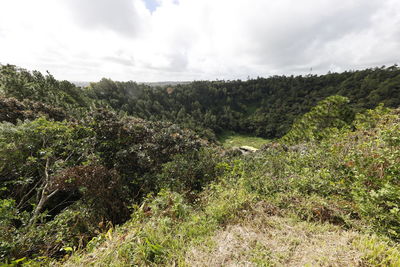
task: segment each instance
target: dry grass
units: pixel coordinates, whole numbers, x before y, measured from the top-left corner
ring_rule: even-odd
[[[267,216],[258,215],[254,217],[245,219],[241,223],[228,226],[216,234],[213,239],[215,247],[200,247],[192,248],[186,256],[187,266],[360,266],[362,262],[362,253],[352,245],[354,239],[360,235],[355,232],[342,230],[338,227],[328,224],[316,224],[305,222],[298,222],[293,219],[274,216]]]
[[[202,242],[207,243],[193,243],[190,238],[178,248],[169,250],[169,259],[161,263],[142,262],[137,265],[138,259],[137,248],[140,244],[139,228],[126,226],[123,231],[106,234],[104,242],[90,253],[80,255],[76,254],[62,266],[207,266],[345,266],[386,266],[395,267],[400,266],[400,248],[391,243],[375,236],[372,237],[355,231],[345,230],[339,226],[326,223],[301,221],[289,216],[284,217],[272,207],[263,202],[258,202],[251,210],[247,210],[233,220],[231,220],[231,224],[217,231],[212,235],[204,238]]]

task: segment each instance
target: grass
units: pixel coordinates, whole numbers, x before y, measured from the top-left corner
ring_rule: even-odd
[[[213,249],[198,247],[191,250],[187,256],[186,263],[190,266],[309,266],[330,266],[334,263],[338,266],[357,266],[364,256],[363,252],[352,245],[354,238],[363,239],[359,233],[352,231],[345,231],[336,226],[329,224],[323,224],[300,221],[293,218],[266,215],[260,210],[250,216],[243,218],[240,222],[226,227],[217,232],[213,237],[214,245]]]
[[[251,146],[259,149],[260,148],[265,144],[271,141],[267,140],[269,139],[264,139],[264,138],[240,134],[230,131],[227,131],[218,136],[219,143],[220,141],[224,147],[227,148],[237,147],[244,146]]]
[[[272,215],[266,212],[266,203],[258,201],[254,198],[246,198],[241,189],[231,187],[231,191],[224,188],[217,188],[212,191],[218,194],[207,203],[203,210],[194,210],[189,207],[180,207],[188,210],[180,218],[176,217],[179,205],[184,205],[180,197],[170,192],[165,192],[154,199],[153,203],[149,204],[154,212],[150,217],[138,210],[131,221],[113,232],[104,234],[104,240],[88,253],[73,255],[63,266],[257,266],[399,266],[400,252],[399,248],[388,241],[353,230],[347,230],[335,224],[304,221],[295,216],[285,215]],[[166,200],[170,206],[158,211],[155,204],[164,206]],[[237,197],[232,193],[239,193]]]

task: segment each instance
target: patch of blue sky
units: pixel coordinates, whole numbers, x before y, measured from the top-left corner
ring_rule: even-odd
[[[159,2],[156,0],[144,0],[146,7],[150,12],[154,12],[159,5]]]

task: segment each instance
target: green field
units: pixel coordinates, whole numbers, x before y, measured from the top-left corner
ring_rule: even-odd
[[[265,144],[269,142],[270,142],[270,140],[259,137],[252,136],[241,134],[236,133],[231,131],[227,131],[218,136],[218,139],[225,148],[239,147],[242,146],[251,146],[259,149],[260,148]]]

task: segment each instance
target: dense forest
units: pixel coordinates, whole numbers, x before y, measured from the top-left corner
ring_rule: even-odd
[[[294,76],[277,76],[240,81],[201,81],[163,86],[152,86],[131,82],[120,82],[104,79],[81,88],[67,81],[56,80],[52,75],[23,69],[10,65],[0,65],[0,261],[10,266],[68,264],[72,266],[93,264],[107,266],[117,259],[121,266],[161,264],[165,265],[184,264],[190,247],[197,247],[219,229],[252,215],[256,218],[260,213],[307,222],[329,223],[342,231],[357,231],[357,244],[350,248],[360,253],[360,262],[364,264],[395,266],[400,263],[400,180],[400,68],[395,66],[320,75]],[[264,147],[252,155],[242,155],[236,150],[223,148],[216,138],[227,131],[267,138]],[[258,254],[251,259],[276,264],[285,264],[279,257]],[[117,249],[108,246],[121,239]],[[97,253],[94,258],[88,253]]]
[[[186,84],[160,88],[152,88],[141,86],[131,82],[114,82],[108,79],[104,79],[97,83],[92,83],[89,88],[92,98],[103,101],[115,109],[125,111],[131,115],[154,121],[163,120],[171,121],[192,129],[205,130],[202,135],[211,137],[209,130],[217,134],[227,130],[270,138],[282,137],[290,128],[293,122],[303,114],[309,111],[319,101],[331,95],[341,95],[349,98],[351,107],[356,111],[375,107],[379,102],[388,107],[397,107],[400,103],[400,69],[396,66],[364,70],[340,73],[330,73],[326,75],[290,76],[275,76],[268,78],[261,78],[245,81],[200,81]]]

